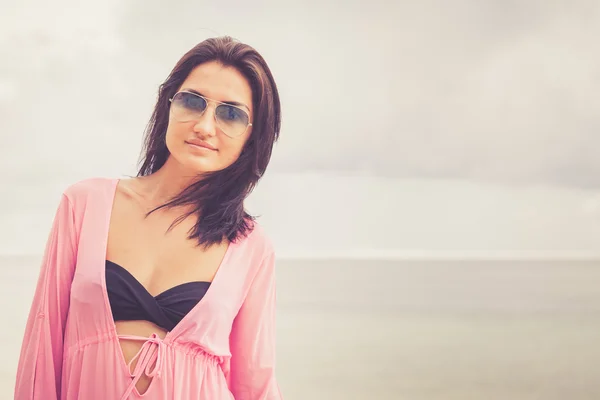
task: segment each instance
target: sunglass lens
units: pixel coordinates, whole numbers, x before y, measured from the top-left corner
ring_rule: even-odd
[[[245,111],[237,107],[229,105],[221,104],[216,109],[216,117],[222,130],[227,134],[231,136],[237,136],[243,133],[247,127],[249,122],[249,116]]]
[[[178,120],[182,121],[191,120],[204,112],[207,105],[205,100],[201,97],[191,93],[181,92],[175,95],[172,102],[173,106],[173,110]]]

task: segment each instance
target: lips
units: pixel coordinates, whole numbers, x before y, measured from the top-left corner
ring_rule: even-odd
[[[213,146],[207,142],[201,140],[195,139],[190,140],[185,142],[193,146],[204,148],[209,150],[216,151],[217,149]]]

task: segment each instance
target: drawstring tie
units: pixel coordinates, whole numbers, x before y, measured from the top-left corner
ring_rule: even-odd
[[[118,339],[122,339],[138,341],[144,341],[144,342],[140,349],[128,364],[128,370],[133,380],[121,398],[121,400],[126,400],[135,388],[137,383],[143,374],[151,378],[156,376],[160,377],[161,368],[165,345],[162,339],[154,332],[149,338],[125,335],[118,335]],[[135,367],[133,373],[131,373],[131,364],[139,358],[138,362]]]

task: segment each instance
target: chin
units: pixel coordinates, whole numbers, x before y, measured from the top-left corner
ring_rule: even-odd
[[[187,163],[183,164],[186,169],[191,171],[197,174],[209,173],[218,171],[224,169],[219,166],[211,162],[203,162],[206,160],[193,160],[192,162],[188,161]]]
[[[197,159],[189,163],[189,168],[193,169],[199,173],[206,173],[217,172],[225,169],[232,164],[217,163],[212,160],[202,159]]]
[[[208,152],[205,154],[197,154],[190,152],[188,148],[185,145],[182,149],[178,148],[170,152],[170,156],[184,169],[191,172],[193,174],[200,174],[220,171],[225,169],[235,162],[237,158],[232,157],[227,154],[222,154],[219,152]]]

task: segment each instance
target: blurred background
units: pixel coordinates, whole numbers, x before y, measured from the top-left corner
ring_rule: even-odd
[[[287,400],[416,399],[600,399],[600,94],[600,2],[594,1],[361,0],[218,2],[140,0],[89,2],[69,0],[0,1],[0,170],[2,181],[0,207],[0,289],[5,328],[0,331],[0,398],[11,399],[21,338],[44,245],[61,192],[71,183],[93,176],[120,177],[136,174],[143,132],[156,98],[157,89],[181,55],[206,37],[230,35],[255,47],[266,58],[278,83],[283,107],[282,133],[266,175],[246,204],[270,233],[279,257],[278,377]]]

